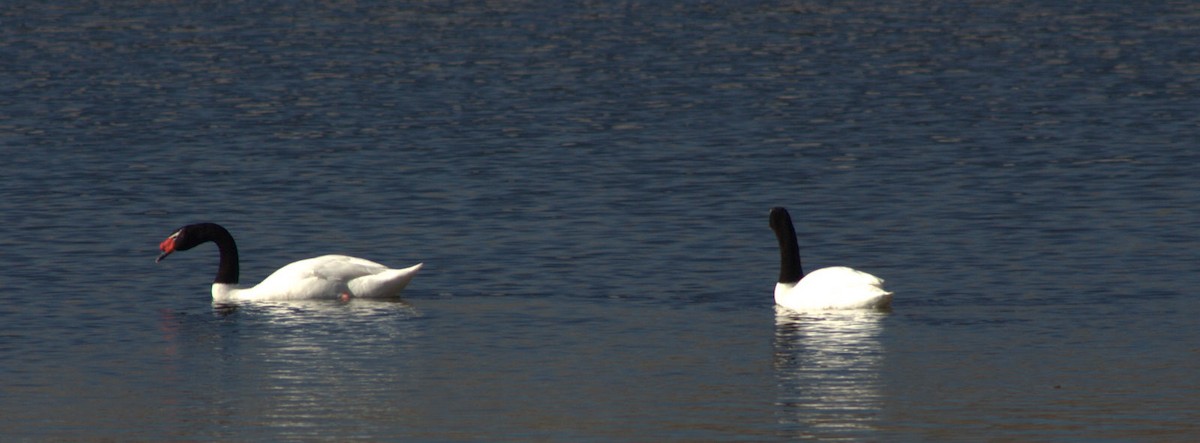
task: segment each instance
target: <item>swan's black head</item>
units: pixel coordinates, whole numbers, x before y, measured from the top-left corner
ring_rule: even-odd
[[[212,241],[221,236],[229,236],[228,232],[222,227],[213,223],[201,223],[184,226],[178,229],[160,243],[161,254],[155,261],[159,262],[175,251],[185,251],[205,242]]]
[[[784,232],[793,229],[793,223],[789,213],[784,207],[775,207],[770,210],[769,218],[770,222],[770,227],[777,232]]]

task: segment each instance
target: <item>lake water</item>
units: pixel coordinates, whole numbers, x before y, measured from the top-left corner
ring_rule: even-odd
[[[145,2],[51,1],[0,5],[0,436],[5,440],[785,441],[806,438],[859,441],[1058,440],[1189,440],[1200,436],[1200,272],[1200,8],[1190,2],[817,1],[805,2]],[[427,264],[399,301],[260,304],[217,310],[209,301],[217,250],[207,245],[155,264],[158,242],[184,223],[219,221],[239,239],[243,280],[252,284],[289,261],[327,253],[356,255],[396,266]],[[896,296],[891,312],[777,313],[771,300],[779,253],[766,216],[772,205],[792,210],[807,269],[846,264],[885,278]]]

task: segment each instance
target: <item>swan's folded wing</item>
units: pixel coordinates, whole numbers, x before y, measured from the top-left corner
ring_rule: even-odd
[[[312,262],[312,275],[321,278],[333,281],[349,281],[360,277],[378,274],[389,270],[386,266],[372,261],[359,258],[340,255],[327,255],[307,260]]]
[[[397,296],[415,276],[424,264],[418,264],[412,267],[401,269],[387,269],[382,272],[354,279],[348,282],[349,289],[354,296],[372,298]]]

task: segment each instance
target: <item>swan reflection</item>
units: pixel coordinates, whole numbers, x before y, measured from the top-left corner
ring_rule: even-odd
[[[254,321],[264,329],[257,344],[271,347],[275,352],[271,357],[275,359],[316,357],[320,355],[344,355],[379,347],[393,351],[407,348],[419,333],[413,320],[420,316],[419,311],[409,304],[398,299],[383,300],[357,299],[349,302],[329,301],[298,301],[242,303],[226,316],[236,312],[240,322]],[[289,355],[288,350],[302,351],[302,355]]]
[[[279,323],[308,322],[320,320],[331,320],[343,316],[347,320],[362,319],[363,315],[379,315],[412,317],[417,315],[416,307],[399,298],[389,298],[373,299],[361,298],[349,301],[325,300],[258,301],[233,303],[223,302],[212,302],[212,308],[215,315],[223,317],[237,313],[270,316],[271,321]]]
[[[856,434],[874,429],[882,404],[882,382],[880,378],[884,353],[880,342],[881,322],[887,313],[875,311],[836,311],[801,313],[777,306],[774,346],[774,365],[778,388],[777,419],[798,437],[852,437]]]
[[[411,373],[419,363],[418,340],[423,334],[420,311],[401,300],[357,300],[348,302],[317,301],[258,302],[213,306],[214,317],[178,315],[165,321],[174,328],[167,338],[173,342],[171,356],[179,373],[164,375],[169,380],[188,378],[211,389],[195,390],[173,401],[190,404],[212,417],[254,417],[253,425],[273,427],[283,439],[312,439],[330,420],[373,416],[375,407],[411,388]]]

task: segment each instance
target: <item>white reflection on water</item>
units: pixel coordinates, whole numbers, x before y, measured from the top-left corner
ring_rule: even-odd
[[[870,311],[801,313],[776,307],[775,357],[774,364],[778,389],[777,414],[779,422],[786,425],[786,431],[791,437],[857,438],[873,430],[878,420],[882,406],[882,387],[881,374],[884,353],[879,339],[882,328],[881,321],[887,313]]]
[[[402,407],[386,407],[412,389],[411,375],[416,338],[423,335],[417,321],[422,314],[415,308],[399,300],[354,300],[347,303],[332,301],[297,301],[214,306],[215,320],[172,333],[171,339],[181,342],[178,347],[188,349],[173,358],[181,360],[175,366],[185,368],[191,384],[209,387],[171,401],[191,410],[188,422],[195,430],[182,430],[184,436],[216,424],[238,423],[278,436],[307,439],[326,433],[347,435],[363,427],[372,428],[387,424],[381,411],[394,411]],[[189,330],[198,336],[188,337]]]

